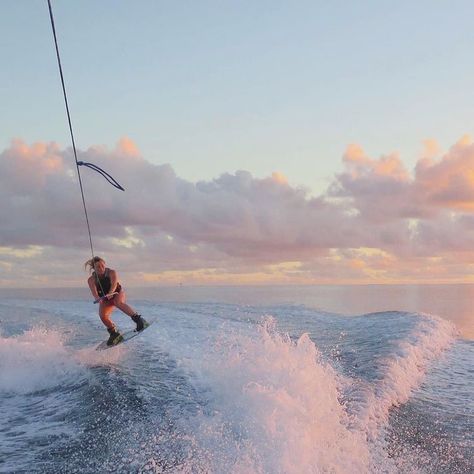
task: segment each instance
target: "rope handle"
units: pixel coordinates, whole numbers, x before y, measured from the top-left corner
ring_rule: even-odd
[[[108,295],[105,295],[96,299],[93,303],[96,304],[102,301],[107,300],[109,296],[114,296],[118,294],[118,292],[114,292]]]

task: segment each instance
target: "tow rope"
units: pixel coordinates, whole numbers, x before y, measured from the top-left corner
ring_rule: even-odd
[[[47,0],[51,24],[54,40],[58,65],[62,87],[68,123],[72,145],[75,161],[79,183],[84,211],[87,227],[92,258],[94,258],[94,251],[92,239],[91,230],[87,209],[83,186],[79,166],[85,166],[101,174],[111,185],[120,190],[124,191],[124,188],[108,173],[96,165],[78,160],[70,112],[68,102],[65,84],[61,62],[57,38],[53,14],[52,10],[51,1]]]

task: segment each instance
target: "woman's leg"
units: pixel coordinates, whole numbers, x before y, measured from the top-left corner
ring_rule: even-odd
[[[103,323],[107,328],[108,329],[114,329],[115,326],[110,318],[110,316],[115,306],[111,304],[107,304],[107,302],[101,302],[99,308],[99,315]]]
[[[119,292],[119,294],[114,297],[113,301],[115,306],[126,314],[131,317],[136,315],[137,313],[134,309],[127,304],[126,303],[126,298],[124,290],[123,290]]]

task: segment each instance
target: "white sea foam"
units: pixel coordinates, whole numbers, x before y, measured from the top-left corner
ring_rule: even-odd
[[[0,337],[0,392],[18,394],[24,394],[56,386],[68,379],[77,376],[83,369],[76,363],[65,345],[64,335],[57,331],[40,327],[34,327],[19,335],[8,337]]]
[[[165,432],[147,440],[155,446],[142,472],[160,472],[167,444],[169,448],[167,461],[177,459],[172,472],[202,472],[243,474],[272,473],[298,474],[327,472],[338,473],[398,472],[397,467],[377,441],[388,421],[390,409],[407,401],[413,391],[422,381],[430,362],[438,357],[454,340],[454,328],[449,322],[423,314],[409,336],[394,344],[389,356],[377,363],[380,375],[375,381],[362,383],[341,375],[321,355],[317,347],[305,333],[295,341],[277,331],[273,318],[268,318],[260,327],[229,322],[216,326],[201,319],[190,329],[185,325],[176,325],[171,316],[169,324],[163,322],[155,342],[180,364],[207,402],[197,415],[173,419],[174,433]],[[0,337],[0,392],[23,394],[56,386],[88,372],[85,366],[119,363],[131,349],[125,345],[103,352],[96,352],[93,347],[77,351],[69,350],[61,332],[36,327],[17,336]]]
[[[202,413],[193,420],[187,420],[185,429],[188,433],[190,428],[194,431],[193,456],[182,470],[192,472],[198,462],[210,472],[255,473],[279,473],[296,474],[320,472],[368,472],[373,468],[372,456],[363,433],[349,429],[349,419],[340,400],[340,386],[343,381],[332,367],[323,361],[320,353],[307,334],[303,334],[296,342],[274,330],[274,321],[270,319],[254,335],[234,331],[223,331],[210,350],[199,360],[193,359],[193,368],[199,375],[198,385],[212,387],[212,412]]]
[[[191,447],[189,458],[175,472],[193,472],[200,469],[207,472],[303,474],[325,472],[341,473],[398,472],[398,467],[388,455],[380,439],[387,424],[390,409],[406,402],[415,388],[421,383],[429,363],[454,341],[454,328],[450,323],[435,317],[422,315],[410,336],[397,343],[389,357],[379,361],[381,378],[372,383],[363,383],[341,375],[323,359],[315,344],[305,333],[296,342],[278,333],[271,318],[256,330],[240,331],[236,327],[216,329],[206,348],[201,338],[198,346],[182,352],[184,364],[195,376],[196,384],[201,391],[207,391],[211,400],[208,408],[192,420],[186,419],[181,430]]]
[[[374,383],[355,383],[348,392],[352,401],[349,410],[354,416],[354,423],[360,430],[364,430],[370,440],[376,439],[381,428],[385,426],[388,420],[390,409],[406,403],[413,392],[421,383],[430,364],[435,359],[454,342],[456,333],[454,325],[447,321],[432,315],[418,314],[419,320],[409,336],[396,344],[390,356],[378,362],[379,371],[382,375],[380,379]]]
[[[130,350],[126,345],[120,344],[119,346],[104,350],[96,350],[97,345],[89,346],[85,348],[75,351],[74,356],[75,360],[82,365],[89,367],[106,366],[114,366],[122,360]]]

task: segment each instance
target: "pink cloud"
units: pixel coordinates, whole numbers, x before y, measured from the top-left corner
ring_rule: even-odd
[[[329,193],[334,196],[343,197],[349,199],[354,210],[358,212],[364,220],[375,222],[386,222],[395,218],[418,217],[421,213],[411,196],[413,191],[411,178],[397,154],[383,156],[378,159],[372,159],[366,156],[361,147],[357,145],[350,145],[343,157],[343,162],[345,166],[345,171],[337,175],[335,181],[330,188]]]
[[[426,203],[433,207],[474,212],[474,145],[468,137],[465,137],[456,144],[438,161],[429,158],[420,160],[416,166],[415,181],[417,192]]]
[[[412,175],[406,169],[398,156],[394,154],[374,159],[367,157],[358,145],[350,145],[343,158],[345,171],[337,175],[329,193],[350,199],[354,208],[368,221],[383,222],[398,219],[432,217],[443,211],[474,211],[474,146],[466,136],[437,161],[434,157],[435,144],[430,143],[427,150],[427,155],[419,160]]]
[[[1,153],[0,157],[2,168],[2,185],[11,189],[19,189],[27,193],[31,189],[42,189],[46,184],[48,179],[56,175],[62,174],[64,170],[64,161],[60,153],[59,147],[53,143],[39,143],[29,146],[17,139],[12,141],[11,148]]]
[[[150,239],[158,232],[167,233],[187,243],[211,245],[228,255],[249,258],[277,260],[284,254],[304,254],[333,245],[335,239],[345,246],[358,235],[350,228],[351,217],[344,217],[344,211],[320,198],[309,198],[304,190],[291,188],[279,173],[265,179],[257,179],[244,170],[225,174],[211,181],[192,183],[177,177],[169,165],[155,165],[139,158],[128,141],[125,147],[122,143],[114,152],[96,146],[78,154],[80,160],[92,162],[112,173],[128,190],[124,193],[115,191],[98,175],[87,169],[82,170],[85,192],[95,236],[100,239],[125,236],[125,226],[135,227],[138,234]],[[30,147],[20,142],[16,142],[1,154],[0,169],[5,206],[2,213],[3,228],[1,238],[3,245],[82,245],[85,241],[82,211],[72,158],[70,150],[59,152],[57,146],[36,144]],[[7,187],[13,181],[15,186]],[[32,161],[35,166],[27,166]]]
[[[436,160],[436,145],[431,143],[411,174],[396,153],[370,159],[359,145],[349,145],[343,157],[344,170],[336,175],[327,193],[313,198],[305,189],[291,186],[283,174],[278,171],[262,180],[243,170],[224,174],[208,181],[190,182],[178,177],[169,164],[156,165],[143,158],[133,141],[124,137],[112,151],[100,145],[79,152],[79,160],[92,162],[110,172],[126,189],[125,193],[117,191],[90,169],[81,169],[97,254],[104,253],[129,270],[142,272],[205,271],[215,279],[215,274],[276,274],[275,265],[291,262],[301,262],[278,269],[280,281],[292,280],[328,281],[342,274],[364,280],[400,278],[404,275],[415,275],[423,259],[464,254],[474,245],[474,147],[467,139],[461,140],[443,156]],[[0,195],[3,205],[0,209],[0,250],[0,275],[22,258],[7,249],[39,246],[44,250],[28,254],[29,269],[39,268],[54,255],[83,261],[88,256],[88,241],[73,156],[70,149],[62,150],[54,143],[27,144],[16,139],[9,148],[0,153]]]

